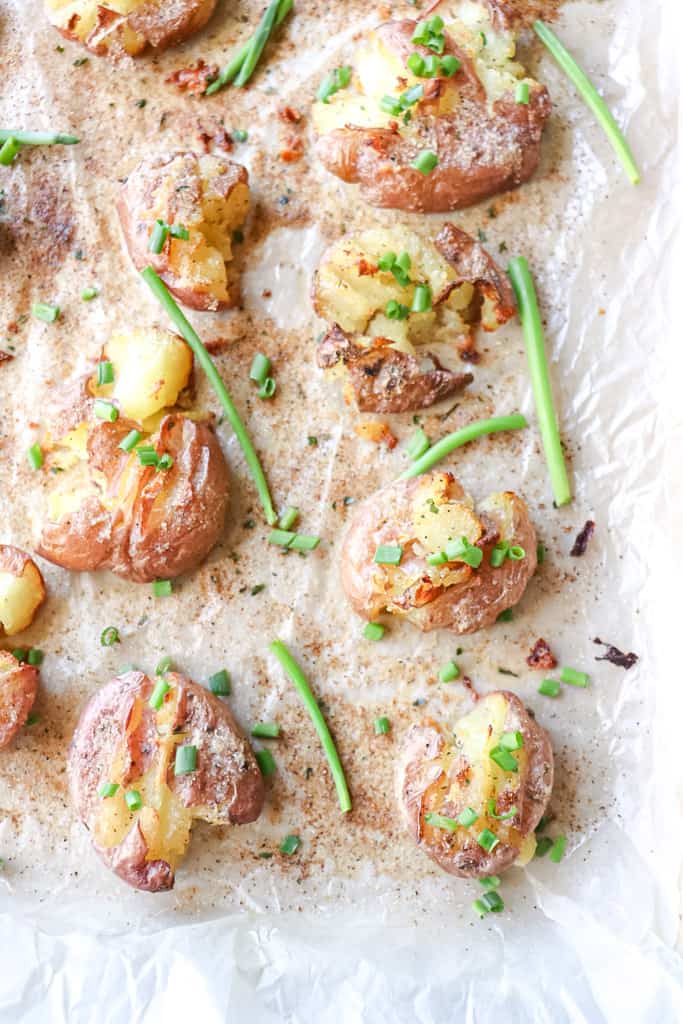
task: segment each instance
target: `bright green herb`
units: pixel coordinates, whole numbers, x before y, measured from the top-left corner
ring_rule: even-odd
[[[490,560],[491,567],[498,568],[503,564],[507,557],[509,546],[506,542],[497,542],[495,545],[491,553]]]
[[[458,665],[453,661],[449,661],[439,670],[439,677],[442,682],[447,683],[452,681],[459,677],[460,673]]]
[[[54,322],[60,317],[60,308],[46,303],[39,302],[32,305],[32,315],[37,319],[50,323]]]
[[[428,20],[418,22],[411,38],[411,42],[426,46],[438,54],[442,54],[445,46],[445,38],[443,34],[443,20],[439,16],[435,16]]]
[[[549,859],[554,863],[559,863],[562,859],[565,852],[567,841],[567,837],[564,835],[559,835],[554,841],[551,849],[550,850]]]
[[[296,535],[294,531],[288,531],[280,529],[273,529],[268,537],[268,542],[275,545],[285,547],[289,547]]]
[[[492,831],[486,828],[477,836],[477,841],[480,846],[488,852],[491,852],[500,842],[497,836]]]
[[[142,435],[140,431],[134,429],[127,434],[120,443],[118,447],[125,452],[129,452],[136,446]]]
[[[498,615],[496,621],[501,622],[505,622],[513,620],[513,609],[511,608],[506,609]]]
[[[169,231],[168,225],[162,219],[157,219],[151,232],[148,245],[148,250],[154,254],[160,254],[166,241]]]
[[[90,301],[99,295],[99,290],[95,287],[91,286],[83,290],[81,294],[81,299],[84,301]]]
[[[136,452],[140,464],[144,466],[151,466],[156,467],[159,461],[159,457],[154,445],[142,445],[136,448]]]
[[[471,807],[467,807],[459,813],[457,820],[458,824],[464,827],[470,827],[479,819],[479,814]]]
[[[152,583],[152,592],[154,597],[162,597],[171,596],[173,589],[173,585],[171,580],[157,580]]]
[[[289,545],[290,550],[303,551],[311,551],[316,549],[320,542],[320,537],[300,534],[297,533]]]
[[[259,398],[264,399],[269,399],[273,397],[276,391],[276,382],[274,378],[270,377],[266,377],[262,384],[259,388],[257,393]]]
[[[12,656],[18,661],[22,663],[26,661],[28,651],[24,648],[19,648],[12,650]]]
[[[118,419],[119,413],[117,408],[111,402],[100,399],[96,399],[94,403],[94,413],[97,418],[110,422],[114,422]]]
[[[251,730],[251,735],[258,738],[277,738],[280,734],[280,727],[278,723],[272,722],[261,722],[255,724]]]
[[[504,902],[498,893],[493,890],[489,890],[478,899],[473,902],[472,907],[482,918],[490,912],[501,912],[504,908]]]
[[[571,685],[582,688],[588,687],[589,679],[587,674],[569,667],[562,667],[559,674],[561,682]]]
[[[38,723],[41,719],[41,715],[34,712],[30,712],[26,719],[25,724],[26,727],[30,727]]]
[[[446,77],[452,77],[461,67],[461,63],[459,59],[453,55],[445,55],[440,59],[439,66],[440,72]]]
[[[271,370],[271,360],[266,356],[261,353],[256,353],[253,358],[249,374],[249,378],[260,385],[263,385]]]
[[[500,814],[496,814],[496,802],[494,798],[490,798],[487,802],[487,812],[488,816],[501,821],[512,819],[517,815],[518,811],[516,806],[511,807],[508,812]]]
[[[511,415],[476,421],[459,430],[452,433],[434,443],[426,453],[411,466],[402,473],[399,479],[405,479],[420,475],[426,472],[454,450],[485,435],[510,430],[526,428],[528,424],[525,418],[520,414]]]
[[[279,848],[281,853],[288,855],[292,855],[297,851],[301,844],[301,840],[299,836],[294,834],[288,834],[283,840]]]
[[[184,225],[168,225],[168,230],[171,237],[182,240],[189,240],[189,231]]]
[[[534,856],[538,858],[545,856],[554,845],[554,841],[550,837],[544,836],[538,839]]]
[[[269,777],[276,773],[276,762],[271,752],[266,749],[255,751],[255,756],[261,772],[264,777]]]
[[[159,457],[158,462],[156,467],[157,471],[167,471],[171,469],[174,463],[173,457],[169,453],[165,453]]]
[[[402,320],[407,318],[409,314],[409,310],[408,307],[392,299],[387,302],[385,309],[385,314],[388,319],[397,320]]]
[[[446,545],[445,552],[448,562],[461,561],[473,568],[479,568],[483,559],[483,551],[479,548],[471,544],[464,536],[455,541],[449,541]]]
[[[299,509],[295,507],[287,507],[280,518],[279,525],[282,530],[289,531],[296,523],[299,518]]]
[[[161,707],[163,703],[165,695],[170,691],[170,685],[165,679],[160,678],[156,683],[150,696],[148,703],[153,710],[158,711]]]
[[[138,790],[131,790],[126,792],[125,797],[125,801],[130,811],[134,812],[138,810],[142,807],[142,797]]]
[[[367,622],[363,629],[363,635],[365,639],[372,641],[379,641],[383,638],[386,628],[383,624],[376,622]]]
[[[522,749],[524,745],[523,738],[523,734],[519,731],[515,731],[513,732],[506,732],[501,735],[500,742],[500,746],[507,750],[511,750],[512,751]]]
[[[428,284],[421,283],[416,286],[411,307],[411,312],[422,313],[430,311],[432,307],[432,301],[431,290]]]
[[[400,546],[390,545],[379,545],[376,550],[374,557],[375,564],[383,564],[395,566],[399,565],[401,561],[404,549]]]
[[[446,553],[442,551],[429,554],[426,559],[428,564],[434,566],[438,566],[447,564],[448,560]]]
[[[42,650],[35,648],[30,648],[27,653],[26,660],[29,665],[34,666],[40,666],[44,659],[44,653]]]
[[[407,445],[407,452],[412,461],[419,458],[430,448],[430,442],[428,437],[424,430],[420,427],[412,436]]]
[[[114,369],[113,364],[109,361],[103,361],[97,364],[97,385],[101,386],[109,384],[114,381]]]
[[[8,137],[2,144],[0,148],[0,165],[4,166],[8,166],[12,164],[20,150],[20,145],[14,137]]]
[[[231,683],[229,674],[226,669],[221,669],[210,676],[208,682],[210,691],[217,696],[228,696],[231,692]]]
[[[119,788],[119,784],[110,782],[106,782],[98,789],[98,795],[103,799],[111,798],[115,795]]]
[[[389,733],[390,729],[390,722],[387,716],[383,716],[375,719],[374,722],[374,731],[375,735],[384,735]]]
[[[331,96],[335,94],[350,84],[351,76],[351,68],[348,66],[343,66],[333,70],[330,74],[325,77],[321,83],[316,94],[317,99],[325,104],[329,103]]]
[[[175,764],[174,769],[176,776],[185,774],[189,774],[195,771],[197,767],[197,747],[193,745],[183,745],[176,748]]]
[[[518,763],[516,759],[510,751],[498,745],[491,750],[489,755],[496,764],[505,771],[510,772],[518,772]]]
[[[454,832],[458,829],[459,822],[455,819],[428,811],[424,818],[425,822],[430,826],[452,832]]]
[[[543,680],[538,689],[539,694],[549,697],[555,698],[559,696],[561,687],[558,681],[550,679]]]
[[[80,141],[77,137],[63,133],[43,132],[26,131],[11,129],[0,129],[0,142],[4,142],[12,138],[21,145],[71,145],[76,144]]]
[[[486,890],[496,889],[501,885],[501,881],[500,877],[496,876],[490,876],[488,877],[479,879],[480,885]]]
[[[172,658],[169,656],[164,656],[159,662],[156,667],[155,672],[156,675],[163,675],[167,672],[172,669]]]
[[[231,133],[231,137],[235,142],[242,143],[246,142],[248,139],[248,132],[243,129],[234,129]]]
[[[537,546],[537,563],[540,565],[544,563],[545,559],[546,550],[543,544],[539,543]]]
[[[518,103],[528,105],[529,103],[529,85],[525,82],[517,82],[515,90],[515,101]]]
[[[100,636],[100,642],[102,646],[108,647],[112,646],[116,643],[120,643],[120,637],[118,629],[110,625],[103,630]]]
[[[438,154],[431,150],[423,150],[416,156],[415,160],[411,162],[410,166],[425,176],[431,173],[439,163]]]
[[[33,470],[39,470],[43,465],[44,460],[41,446],[37,443],[34,443],[27,451],[27,457],[29,464]]]

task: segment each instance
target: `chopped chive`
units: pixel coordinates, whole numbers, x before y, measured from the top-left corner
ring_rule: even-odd
[[[259,584],[253,585],[250,591],[250,595],[254,596],[262,592],[266,588],[266,584]]]
[[[40,469],[43,465],[44,460],[41,446],[37,442],[27,449],[27,457],[30,467],[34,470]]]
[[[385,314],[388,319],[397,320],[402,320],[407,318],[409,314],[409,310],[408,307],[392,299],[387,302],[385,309]]]
[[[473,901],[472,906],[473,910],[483,919],[488,913],[488,908],[485,904],[482,899],[477,899]]]
[[[543,544],[539,543],[537,546],[537,563],[540,565],[544,563],[545,559],[546,550]]]
[[[296,535],[296,532],[280,529],[273,529],[268,537],[268,542],[275,545],[285,547],[289,547]]]
[[[171,469],[174,463],[174,458],[169,453],[165,453],[159,457],[156,467],[157,471],[167,471]]]
[[[111,798],[116,794],[119,788],[119,784],[110,782],[106,782],[98,789],[98,795],[103,799]]]
[[[504,821],[512,819],[517,815],[518,811],[517,807],[513,806],[506,812],[499,814],[496,813],[496,801],[493,797],[487,800],[487,812],[488,816],[500,821]]]
[[[251,735],[258,738],[276,738],[280,736],[280,727],[278,723],[274,722],[259,722],[254,725],[251,730]]]
[[[27,717],[25,722],[25,726],[29,727],[38,723],[41,719],[41,715],[37,713],[32,711]]]
[[[383,624],[376,622],[367,622],[363,629],[363,634],[364,638],[370,641],[379,641],[383,638],[386,628]]]
[[[436,566],[444,565],[448,562],[448,558],[445,552],[436,552],[428,555],[426,560],[429,565]]]
[[[511,560],[515,561],[519,560],[523,560],[526,556],[526,552],[524,548],[518,545],[513,545],[508,548],[507,553],[507,557]]]
[[[182,225],[168,225],[168,230],[171,237],[180,240],[189,240],[189,232],[187,228]]]
[[[270,750],[264,749],[255,752],[255,757],[261,772],[264,777],[272,776],[276,771],[276,762]]]
[[[445,553],[448,561],[461,561],[475,569],[480,566],[483,559],[483,551],[475,545],[472,545],[464,536],[456,541],[450,541],[446,544]]]
[[[488,877],[479,879],[480,885],[486,890],[497,889],[500,885],[501,881],[500,877],[496,876],[490,876]]]
[[[425,822],[431,827],[438,828],[446,831],[455,832],[459,826],[459,822],[455,819],[432,812],[427,812],[424,817]]]
[[[99,419],[110,422],[114,422],[118,419],[119,413],[117,408],[111,402],[100,399],[96,399],[94,403],[93,411],[95,416]]]
[[[11,136],[5,140],[0,148],[0,165],[4,166],[8,166],[12,164],[20,150],[20,146],[15,137]]]
[[[161,708],[165,696],[171,688],[169,683],[164,678],[160,678],[156,683],[153,689],[148,702],[149,706],[154,710],[157,711]]]
[[[410,166],[425,176],[431,173],[439,163],[437,154],[431,150],[423,150],[416,156],[415,160],[411,162]]]
[[[289,531],[296,523],[299,518],[299,508],[288,506],[280,517],[279,524],[280,529],[284,531]]]
[[[554,841],[550,837],[544,836],[537,840],[536,849],[534,855],[536,858],[544,857],[554,845]]]
[[[551,849],[550,850],[549,859],[554,863],[559,863],[562,859],[565,852],[567,841],[567,837],[564,835],[559,835],[554,841]]]
[[[41,665],[44,659],[44,653],[42,650],[35,648],[29,648],[26,658],[27,663],[32,666],[36,667]]]
[[[97,364],[97,385],[101,386],[112,383],[114,380],[114,369],[113,364],[109,361],[103,361]]]
[[[173,589],[173,585],[171,580],[156,580],[151,584],[153,596],[158,597],[162,597],[171,596]]]
[[[154,254],[160,254],[166,241],[169,231],[168,225],[162,219],[157,219],[151,232],[148,245],[148,250]]]
[[[461,63],[459,59],[453,55],[444,55],[439,62],[439,71],[446,77],[452,77],[461,67]]]
[[[420,313],[429,312],[432,308],[432,303],[431,290],[428,284],[418,284],[416,286],[411,307],[411,312]]]
[[[17,648],[13,649],[11,653],[14,658],[21,663],[25,662],[27,657],[28,651],[24,648]]]
[[[37,319],[50,323],[54,322],[60,317],[60,308],[46,303],[39,302],[32,304],[32,315]]]
[[[504,908],[504,903],[498,892],[489,889],[477,902],[481,902],[485,907],[487,912],[501,912]]]
[[[559,696],[561,687],[558,681],[550,679],[543,680],[538,689],[539,694],[549,697],[555,698]]]
[[[116,643],[120,643],[120,637],[118,629],[112,625],[103,630],[100,636],[100,640],[101,646],[109,647],[114,645]]]
[[[288,834],[283,840],[279,848],[281,853],[285,855],[292,855],[297,851],[301,844],[301,840],[299,836],[294,834]]]
[[[349,85],[351,78],[351,68],[347,65],[334,70],[324,78],[319,87],[316,94],[316,98],[323,103],[329,103],[330,97]]]
[[[248,131],[239,128],[232,130],[231,135],[233,141],[240,143],[245,143],[248,139]]]
[[[509,546],[506,542],[497,542],[491,552],[490,563],[492,567],[497,568],[501,566],[507,558]]]
[[[76,144],[80,141],[77,137],[62,133],[25,131],[18,129],[0,129],[0,142],[3,142],[10,138],[13,138],[22,145],[71,145]]]
[[[513,608],[509,608],[502,611],[497,617],[496,621],[501,622],[507,622],[513,619]]]
[[[140,464],[144,466],[150,466],[157,467],[159,462],[159,456],[154,445],[141,445],[136,448],[136,452]]]
[[[527,82],[517,82],[515,90],[515,101],[520,104],[529,105],[529,86]]]
[[[501,735],[500,740],[500,746],[507,750],[512,751],[522,749],[524,746],[523,734],[519,731],[515,731],[513,732],[506,732]]]
[[[142,797],[138,790],[128,790],[125,795],[125,801],[130,811],[134,812],[138,810],[142,807]]]
[[[155,675],[163,675],[171,670],[173,662],[171,656],[164,656],[158,663],[155,669]]]
[[[589,682],[589,678],[587,674],[569,667],[562,667],[559,674],[561,682],[578,687],[583,688],[587,687]]]
[[[519,767],[517,760],[510,751],[500,746],[497,746],[491,749],[489,756],[502,770],[509,772],[517,772]]]
[[[221,669],[210,676],[208,682],[209,688],[214,695],[219,696],[227,696],[231,694],[231,682],[229,674],[226,669]]]
[[[257,393],[259,398],[264,399],[269,399],[273,397],[276,391],[276,387],[277,387],[275,379],[271,377],[267,377],[259,388]]]
[[[450,682],[458,678],[460,674],[459,666],[453,661],[449,661],[439,670],[439,677],[441,681],[445,683]]]
[[[375,564],[398,566],[401,561],[403,553],[403,548],[399,545],[379,545],[375,551],[374,560]]]
[[[81,299],[84,301],[90,301],[99,295],[99,290],[95,287],[91,286],[83,290],[81,294]]]
[[[136,446],[142,435],[140,431],[133,429],[123,439],[118,446],[120,450],[128,453]]]
[[[459,814],[457,818],[458,824],[464,827],[470,827],[478,820],[479,814],[471,807],[465,807]]]
[[[289,546],[290,550],[303,551],[311,551],[316,549],[320,542],[320,537],[316,536],[299,534],[297,533],[294,537]]]
[[[385,716],[381,716],[374,720],[374,731],[375,735],[385,735],[389,733],[390,729],[390,722],[389,718]]]
[[[492,852],[494,848],[498,845],[500,841],[496,835],[492,831],[486,828],[477,836],[477,843],[488,852]]]
[[[529,425],[522,414],[513,414],[473,422],[435,442],[425,454],[402,473],[399,479],[405,479],[420,475],[428,471],[456,448],[460,447],[485,435],[505,431],[525,428]]]
[[[406,63],[409,70],[417,77],[424,77],[425,61],[421,54],[417,52],[412,52],[408,58]]]
[[[253,358],[249,374],[249,378],[260,385],[263,385],[270,372],[271,366],[271,360],[266,356],[261,353],[256,353]]]
[[[380,109],[384,112],[397,117],[403,112],[403,109],[399,98],[389,95],[384,95],[379,102]]]
[[[197,747],[193,745],[188,745],[177,746],[176,750],[174,771],[176,776],[192,773],[197,769]]]
[[[407,446],[407,452],[412,461],[420,458],[430,448],[430,441],[424,430],[420,427],[412,436]]]

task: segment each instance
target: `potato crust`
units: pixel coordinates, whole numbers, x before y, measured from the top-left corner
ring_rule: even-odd
[[[20,662],[8,651],[0,651],[0,749],[8,745],[24,725],[33,706],[37,693],[39,673],[36,667]]]
[[[38,609],[45,600],[46,593],[43,577],[31,556],[19,548],[9,545],[0,545],[0,635],[12,636],[27,628],[33,620]]]
[[[525,864],[533,855],[535,844],[534,831],[547,807],[553,784],[553,753],[548,735],[529,713],[517,696],[509,691],[497,691],[486,696],[451,729],[431,720],[412,727],[404,738],[396,775],[397,793],[405,826],[419,847],[446,871],[459,877],[479,878],[502,872],[516,862]],[[523,747],[513,755],[519,767],[515,772],[502,770],[490,757],[502,734],[520,732],[523,738]],[[460,826],[453,831],[433,826],[424,820],[429,812],[455,820],[467,808],[471,808],[478,816],[471,826]],[[484,829],[489,829],[499,841],[489,852],[476,840]]]
[[[106,865],[121,879],[136,888],[156,893],[173,887],[176,866],[188,846],[193,820],[200,819],[214,825],[243,824],[256,820],[262,809],[264,797],[263,779],[249,743],[236,724],[228,707],[203,687],[174,671],[164,677],[170,688],[157,712],[148,703],[156,682],[142,672],[130,671],[110,681],[91,698],[82,713],[69,750],[68,768],[71,799],[78,816],[92,834],[94,848]],[[179,745],[196,747],[196,771],[175,775],[175,749]],[[142,806],[136,811],[129,811],[124,794],[133,790],[141,794]],[[106,781],[118,785],[118,792],[103,800],[98,791]]]

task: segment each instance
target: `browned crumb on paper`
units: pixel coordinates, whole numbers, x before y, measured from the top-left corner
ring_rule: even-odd
[[[15,357],[6,351],[0,350],[0,365],[5,362],[11,361]]]
[[[181,68],[172,72],[165,78],[165,82],[175,86],[179,91],[201,96],[208,86],[218,75],[219,69],[217,64],[207,64],[203,59],[199,59],[196,64]]]
[[[625,653],[615,646],[605,642],[596,637],[593,642],[606,648],[605,654],[600,657],[596,656],[595,660],[602,661],[607,661],[616,666],[629,670],[638,662],[639,656],[633,652]]]
[[[393,434],[385,422],[376,420],[371,420],[356,424],[354,428],[356,434],[363,439],[378,444],[385,444],[389,449],[393,449],[397,443],[397,439]]]
[[[583,527],[577,536],[570,552],[571,556],[578,557],[585,555],[588,544],[595,530],[595,522],[591,520],[587,520]]]
[[[531,651],[526,660],[528,666],[535,670],[553,670],[557,665],[557,660],[553,654],[548,644],[543,638],[539,638],[535,643]]]

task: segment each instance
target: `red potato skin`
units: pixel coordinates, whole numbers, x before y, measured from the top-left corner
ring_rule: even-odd
[[[38,687],[39,673],[36,667],[19,662],[12,654],[6,651],[0,651],[0,749],[7,746],[24,725],[35,701]]]
[[[462,102],[456,112],[440,116],[429,113],[429,103],[422,103],[414,118],[420,122],[420,137],[415,141],[403,137],[398,128],[370,128],[347,125],[320,137],[315,148],[326,169],[345,182],[359,184],[362,198],[371,205],[420,212],[444,212],[469,206],[523,183],[532,176],[539,162],[542,130],[551,110],[549,94],[544,86],[532,87],[528,104],[516,103],[512,94],[496,101],[489,113],[485,91],[476,74],[472,62],[446,33],[445,53],[455,55],[463,65],[451,81],[460,92]],[[403,61],[414,51],[429,55],[429,49],[410,42],[417,23],[412,20],[384,23],[376,31],[387,47],[400,55]],[[426,149],[438,153],[439,163],[430,174],[424,175],[410,166],[419,152]]]
[[[99,5],[96,25],[86,38],[84,44],[89,51],[99,56],[109,56],[117,60],[129,56],[124,49],[122,30],[126,24],[144,38],[146,46],[160,50],[176,45],[204,27],[214,12],[218,0],[149,0],[140,9],[128,15],[121,15],[107,8],[106,3]],[[66,38],[78,42],[82,41],[73,29],[58,28],[59,32]]]
[[[491,566],[487,547],[481,565],[468,580],[439,590],[435,588],[434,598],[418,607],[406,607],[402,613],[421,630],[448,629],[458,635],[470,633],[494,624],[500,613],[518,602],[536,568],[536,535],[523,500],[508,492],[515,509],[514,535],[511,543],[524,547],[527,556],[521,561],[507,560],[503,566],[495,569]],[[374,555],[378,544],[396,544],[399,535],[409,529],[412,498],[424,477],[397,481],[378,491],[359,506],[353,518],[343,544],[341,556],[341,576],[343,588],[356,613],[368,620],[373,620],[386,609],[386,603],[376,593],[372,583],[372,576],[377,567],[374,563]],[[495,516],[486,512],[487,525],[496,530]],[[453,491],[453,498],[462,497],[464,493],[456,480],[459,492]]]
[[[184,732],[183,742],[197,747],[197,770],[191,774],[176,776],[171,761],[165,782],[186,807],[203,807],[204,817],[214,824],[244,824],[257,820],[265,801],[263,778],[249,743],[237,725],[228,707],[202,686],[177,673],[167,673],[166,679],[179,691],[177,710],[172,730]],[[141,672],[130,671],[110,681],[93,696],[83,710],[69,750],[68,770],[71,799],[77,814],[89,830],[93,831],[103,802],[98,793],[118,752],[125,750],[124,772],[119,784],[126,786],[143,776],[153,762],[156,736],[155,713],[147,704],[156,682]],[[134,888],[154,892],[169,890],[174,886],[174,870],[165,860],[147,860],[147,846],[137,819],[131,830],[118,846],[109,848],[94,843],[95,850],[110,870]],[[128,730],[135,704],[142,705],[142,717],[133,733]]]
[[[430,839],[425,835],[424,816],[424,799],[426,791],[444,775],[439,759],[446,745],[447,730],[432,720],[410,728],[403,742],[396,778],[398,797],[405,827],[418,846],[448,873],[464,878],[480,878],[501,873],[513,864],[519,852],[517,847],[501,842],[489,853],[480,846],[473,837],[457,848],[453,846],[453,833],[429,828]],[[515,787],[509,799],[518,809],[518,813],[511,823],[523,839],[534,832],[547,807],[553,787],[554,763],[550,740],[546,732],[527,711],[520,699],[511,691],[498,691],[507,700],[508,708],[505,730],[522,732],[528,759],[524,770],[514,777]],[[450,817],[447,803],[438,812]]]
[[[0,572],[5,572],[20,578],[23,574],[28,564],[32,565],[39,579],[42,592],[40,603],[36,609],[36,612],[45,599],[46,593],[43,576],[38,567],[28,553],[12,545],[0,545]],[[0,621],[0,635],[3,635],[4,630]]]

